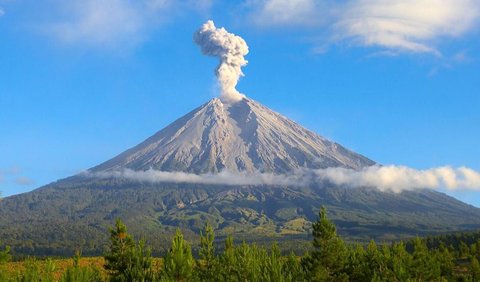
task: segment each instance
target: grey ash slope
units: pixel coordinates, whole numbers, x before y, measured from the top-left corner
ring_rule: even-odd
[[[115,170],[128,168],[134,170],[147,170],[151,168],[164,171],[180,171],[194,173],[218,172],[224,170],[234,172],[243,171],[252,172],[256,171],[282,173],[301,168],[316,168],[341,167],[357,169],[374,164],[374,162],[318,135],[304,128],[296,123],[250,99],[245,99],[233,104],[225,104],[215,98],[174,122],[139,145],[92,169],[93,172]]]

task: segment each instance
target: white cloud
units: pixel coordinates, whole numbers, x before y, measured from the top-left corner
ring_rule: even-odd
[[[126,43],[139,40],[139,34],[144,26],[144,20],[137,7],[128,1],[118,0],[87,0],[83,1],[69,1],[63,2],[63,9],[72,16],[64,21],[55,22],[50,25],[47,30],[64,43],[86,43],[94,45],[108,45],[119,42]]]
[[[141,171],[126,170],[93,173],[89,172],[82,173],[85,176],[97,177],[104,178],[110,178],[110,177],[127,179],[135,181],[156,183],[157,182],[191,183],[210,184],[235,185],[261,185],[265,184],[280,185],[291,185],[299,182],[298,175],[294,174],[290,175],[278,175],[267,173],[233,173],[225,171],[215,174],[196,174],[181,172],[170,172],[153,170]]]
[[[334,25],[334,31],[338,39],[344,39],[351,40],[356,44],[367,46],[381,46],[387,48],[413,52],[428,52],[437,53],[435,46],[436,41],[444,37],[459,37],[472,29],[478,22],[480,2],[475,0],[356,0],[348,3],[338,16],[338,20]]]
[[[323,21],[318,11],[321,7],[320,6],[321,1],[311,0],[255,0],[247,2],[247,7],[253,8],[253,12],[250,19],[258,25],[265,26],[285,26],[296,25],[303,26],[314,25]]]
[[[55,0],[54,3],[57,8],[42,31],[67,44],[76,44],[100,47],[129,47],[145,40],[148,36],[149,32],[183,10],[192,10],[203,11],[210,8],[211,0],[194,1],[190,0],[140,0],[136,1],[124,0],[77,0],[63,1]]]
[[[1,7],[0,9],[0,16],[3,16],[5,13],[3,9]]]
[[[16,178],[15,181],[16,184],[19,185],[25,186],[32,185],[36,182],[33,181],[33,179],[23,176]]]
[[[115,177],[142,182],[169,182],[211,184],[232,185],[276,185],[303,186],[322,181],[327,181],[337,185],[354,188],[367,187],[377,188],[381,191],[389,191],[398,192],[417,189],[450,190],[469,190],[480,191],[480,173],[466,167],[454,168],[448,166],[423,170],[418,170],[402,166],[372,166],[361,170],[356,170],[341,168],[332,168],[313,170],[303,169],[290,174],[254,173],[233,173],[225,171],[217,174],[195,174],[180,172],[169,172],[153,170],[139,171],[126,170],[94,173],[88,172],[84,173],[85,176],[105,178]]]
[[[258,19],[252,22],[262,26],[295,26],[315,23],[315,32],[322,34],[326,32],[330,34],[329,40],[335,42],[348,42],[354,45],[381,47],[385,49],[406,52],[439,54],[437,47],[440,40],[447,38],[457,38],[462,36],[478,27],[480,14],[480,1],[476,0],[349,0],[345,1],[313,0],[299,0],[293,1],[279,0],[247,1],[253,10],[251,16]]]
[[[338,168],[334,168],[322,170],[317,170],[315,173],[318,178],[326,180],[338,185],[346,185],[350,187],[375,187],[382,191],[387,191],[400,192],[405,190],[424,189],[472,190],[480,191],[480,173],[466,167],[454,168],[448,166],[423,170],[418,170],[402,166],[372,166],[360,171]]]
[[[20,167],[16,166],[12,166],[4,169],[0,169],[0,184],[7,182],[14,181],[12,182],[18,185],[31,185],[35,183],[33,179],[30,178],[25,176],[21,176],[22,170]]]

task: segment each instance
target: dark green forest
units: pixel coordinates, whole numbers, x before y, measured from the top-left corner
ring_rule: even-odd
[[[213,228],[208,223],[201,232],[199,252],[194,256],[191,246],[185,239],[181,231],[177,230],[171,241],[170,248],[159,262],[155,263],[149,248],[142,239],[138,240],[128,233],[127,227],[119,219],[109,231],[109,249],[104,255],[105,262],[102,270],[93,265],[82,266],[78,263],[80,255],[76,255],[73,266],[68,267],[57,280],[53,275],[54,266],[52,260],[43,265],[45,269],[39,269],[34,260],[29,259],[24,272],[14,277],[10,277],[5,273],[0,272],[0,281],[120,281],[293,281],[480,281],[480,232],[462,233],[415,239],[379,245],[373,239],[368,245],[347,243],[338,235],[336,226],[327,216],[326,209],[322,208],[319,213],[319,217],[312,227],[313,238],[309,250],[300,256],[293,254],[282,254],[277,244],[268,247],[245,243],[235,244],[231,235],[225,239],[221,248],[217,247]],[[10,249],[5,247],[0,250],[0,263],[4,264],[11,260]]]

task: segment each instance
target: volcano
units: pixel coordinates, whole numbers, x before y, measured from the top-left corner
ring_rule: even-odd
[[[117,170],[122,169],[143,170],[152,169],[164,171],[178,171],[194,173],[214,173],[226,170],[233,172],[264,172],[285,173],[301,168],[315,168],[342,167],[356,169],[375,164],[374,162],[318,135],[304,128],[283,116],[252,100],[246,98],[236,103],[223,103],[219,98],[215,98],[176,121],[137,146],[102,164],[92,169],[93,172]]]
[[[57,181],[28,193],[8,197],[0,201],[0,238],[18,253],[37,254],[70,254],[81,248],[87,254],[99,254],[106,242],[106,231],[116,218],[121,218],[135,235],[144,237],[157,251],[162,250],[166,241],[162,239],[179,227],[193,239],[207,221],[211,223],[220,237],[230,234],[248,240],[272,240],[290,242],[306,240],[321,205],[326,206],[332,219],[338,224],[340,234],[354,240],[391,240],[419,235],[480,228],[480,209],[468,205],[442,193],[428,190],[407,191],[400,193],[382,192],[372,187],[354,188],[319,182],[302,185],[236,185],[189,183],[178,181],[150,182],[111,176],[98,178],[93,175],[126,170],[134,172],[157,171],[196,174],[214,174],[226,171],[233,173],[271,173],[275,175],[290,173],[300,169],[317,169],[338,167],[357,170],[377,164],[371,160],[321,136],[308,130],[287,118],[248,98],[231,104],[215,98],[172,123],[140,144],[81,174]]]

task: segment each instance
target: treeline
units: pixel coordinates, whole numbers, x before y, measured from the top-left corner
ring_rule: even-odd
[[[74,265],[68,268],[57,280],[68,282],[119,281],[270,281],[280,282],[285,281],[480,281],[480,241],[466,243],[440,239],[449,237],[417,238],[406,243],[401,242],[379,245],[372,241],[366,246],[346,244],[337,234],[335,225],[327,217],[326,210],[321,208],[319,218],[313,225],[313,239],[311,251],[300,257],[293,254],[282,256],[280,250],[276,244],[269,248],[244,243],[235,245],[232,237],[228,237],[221,252],[216,250],[213,228],[207,225],[202,233],[198,258],[194,258],[189,244],[178,229],[172,240],[170,248],[160,263],[155,263],[150,251],[143,240],[136,241],[128,233],[126,227],[119,219],[110,231],[110,245],[105,257],[104,270],[91,266],[80,266],[78,255],[74,260]],[[54,266],[52,260],[45,264],[46,269],[40,270],[33,261],[29,261],[24,272],[14,277],[7,277],[0,272],[0,281],[40,281],[45,282],[56,281],[53,272]],[[10,258],[8,248],[0,252],[0,262],[7,262]]]

